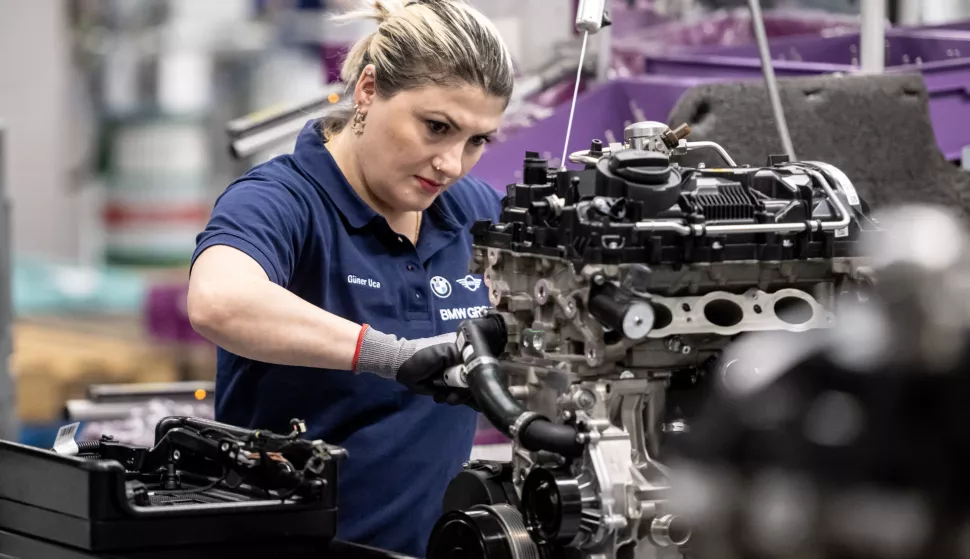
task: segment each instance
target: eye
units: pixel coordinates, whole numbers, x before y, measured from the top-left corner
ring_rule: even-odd
[[[448,129],[448,125],[439,121],[431,120],[426,121],[428,127],[432,134],[442,134],[446,133]]]
[[[476,146],[482,146],[486,144],[491,143],[492,139],[488,136],[476,136],[471,139],[472,144]]]

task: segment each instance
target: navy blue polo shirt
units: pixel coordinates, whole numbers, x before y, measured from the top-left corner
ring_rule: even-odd
[[[397,234],[353,191],[322,141],[316,122],[310,121],[299,136],[293,155],[281,156],[256,167],[229,186],[216,202],[209,224],[198,237],[194,258],[213,245],[227,245],[247,253],[263,267],[269,279],[318,307],[357,323],[368,323],[379,331],[413,339],[455,332],[462,319],[482,313],[489,306],[487,290],[481,276],[468,274],[472,240],[468,229],[477,218],[498,219],[501,195],[484,183],[466,176],[440,195],[424,214],[417,246]],[[288,433],[290,418],[306,419],[309,437],[345,447],[350,453],[340,472],[338,538],[422,557],[430,531],[441,512],[441,501],[447,485],[469,457],[478,416],[470,408],[436,404],[431,397],[413,394],[397,382],[368,374],[268,364],[243,358],[219,348],[215,400],[216,420],[236,425]],[[329,343],[321,332],[320,344]]]

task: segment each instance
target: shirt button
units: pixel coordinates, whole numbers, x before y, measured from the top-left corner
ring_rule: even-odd
[[[399,242],[403,242],[404,240],[405,239],[401,236],[399,236],[398,239]]]
[[[416,298],[420,299],[421,297],[421,293],[419,292],[415,292],[415,294]]]
[[[407,266],[407,270],[409,271],[413,271],[415,270],[415,266],[412,264],[408,264]]]

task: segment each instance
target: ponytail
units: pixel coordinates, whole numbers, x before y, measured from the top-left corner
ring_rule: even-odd
[[[341,81],[346,84],[348,94],[356,86],[363,68],[369,64],[375,65],[375,93],[382,98],[389,98],[403,91],[430,85],[468,85],[480,87],[486,93],[503,99],[507,102],[511,98],[514,80],[512,58],[495,26],[478,11],[463,0],[371,0],[362,7],[333,17],[333,21],[374,20],[378,22],[377,30],[357,42],[350,50],[341,69]],[[335,108],[322,120],[324,137],[327,141],[345,127],[353,115],[352,97],[344,95],[351,99]]]

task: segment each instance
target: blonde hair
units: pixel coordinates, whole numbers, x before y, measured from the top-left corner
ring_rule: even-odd
[[[369,0],[370,7],[356,10],[334,17],[335,22],[359,19],[375,19],[379,25],[375,32],[357,42],[348,53],[341,70],[341,81],[347,84],[348,92],[353,90],[365,66],[373,64],[376,70],[375,82],[376,95],[386,99],[404,91],[430,85],[448,86],[467,85],[479,87],[487,94],[510,101],[514,80],[513,62],[509,51],[494,25],[483,15],[463,0]],[[321,124],[326,139],[344,128],[353,115],[352,100],[326,116]]]

